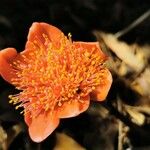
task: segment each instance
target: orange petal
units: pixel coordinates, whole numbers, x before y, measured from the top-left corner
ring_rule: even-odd
[[[84,51],[85,50],[88,50],[86,51],[91,52],[93,48],[96,49],[96,53],[100,53],[99,54],[102,58],[106,58],[106,56],[102,51],[99,45],[99,42],[73,42],[73,44],[74,44],[76,48],[78,48],[82,47]]]
[[[26,45],[26,49],[31,49],[32,51],[33,47],[33,42],[36,41],[39,43],[43,44],[44,47],[45,44],[45,37],[44,39],[43,35],[46,35],[51,42],[56,46],[58,46],[63,35],[63,33],[57,28],[51,25],[44,23],[40,23],[37,22],[33,23],[29,31],[27,44]]]
[[[88,96],[84,97],[83,96],[80,103],[78,100],[72,100],[70,104],[66,103],[65,103],[59,108],[58,112],[59,118],[65,118],[74,117],[87,110],[89,106],[90,102],[90,97]]]
[[[108,93],[112,83],[112,76],[108,69],[107,68],[103,79],[103,84],[99,85],[94,91],[92,91],[90,95],[92,100],[102,101],[105,100],[106,97]]]
[[[55,130],[59,123],[59,120],[55,114],[51,114],[50,112],[42,112],[44,113],[40,113],[36,118],[32,118],[32,122],[29,126],[29,134],[32,140],[36,142],[40,142],[47,138],[51,133]]]
[[[27,125],[29,126],[31,123],[32,122],[31,113],[29,113],[29,112],[25,114],[24,119]]]
[[[17,55],[17,51],[13,48],[7,48],[5,49],[0,51],[0,74],[4,79],[10,83],[11,83],[11,79],[15,77],[16,76],[14,72],[13,74],[13,69],[11,65],[10,65],[11,63]]]

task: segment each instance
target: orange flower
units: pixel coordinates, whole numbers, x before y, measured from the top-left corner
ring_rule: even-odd
[[[10,83],[16,86],[17,89],[22,91],[18,94],[10,96],[12,103],[17,104],[16,109],[23,106],[24,110],[25,121],[29,128],[29,133],[32,140],[36,142],[40,142],[50,135],[57,127],[61,118],[75,117],[88,109],[91,97],[92,100],[102,101],[106,98],[112,82],[112,77],[110,73],[104,65],[107,58],[100,49],[98,42],[72,42],[69,36],[69,40],[60,30],[53,26],[43,23],[33,23],[29,31],[28,39],[24,51],[18,54],[14,48],[8,48],[0,51],[0,73],[3,78]]]

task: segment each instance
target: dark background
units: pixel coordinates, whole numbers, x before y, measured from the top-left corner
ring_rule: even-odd
[[[11,47],[16,48],[18,52],[23,50],[25,45],[26,40],[29,28],[33,22],[46,22],[55,26],[61,29],[66,35],[71,31],[73,40],[88,41],[96,41],[96,39],[92,32],[95,30],[99,30],[112,33],[115,33],[125,28],[136,19],[150,8],[150,0],[0,0],[0,49]],[[72,136],[77,139],[79,143],[90,150],[96,150],[96,148],[92,148],[92,143],[99,145],[96,147],[106,147],[106,150],[110,145],[110,141],[112,137],[110,133],[115,133],[111,130],[106,136],[104,133],[105,138],[99,137],[97,142],[97,137],[94,133],[100,132],[102,135],[104,126],[109,126],[109,122],[114,120],[110,118],[103,124],[102,120],[95,118],[94,121],[92,117],[86,115],[88,114],[84,114],[76,118],[69,119],[60,125],[57,131],[61,131],[67,128],[72,131]],[[7,130],[13,125],[19,122],[23,122],[23,118],[18,112],[14,110],[14,107],[8,104],[8,95],[14,92],[14,87],[8,84],[0,77],[0,124]],[[150,44],[150,18],[149,18],[143,22],[131,31],[122,37],[120,38],[128,43],[133,43],[135,42],[141,45]],[[14,141],[10,147],[10,149],[14,150],[31,149],[39,149],[38,145],[31,142],[30,138],[29,138],[25,126],[25,131],[18,136]],[[49,138],[40,145],[41,149],[45,150],[53,147],[55,139],[55,134],[52,134]],[[97,123],[101,127],[100,131],[96,131]],[[102,145],[96,143],[100,141],[104,141]],[[83,132],[78,132],[78,134],[75,132],[84,129]],[[89,131],[93,134],[88,137]],[[73,126],[70,124],[76,124],[76,128]],[[111,140],[111,144],[113,143],[115,146],[115,142]],[[86,136],[83,134],[87,135],[85,140],[82,139]],[[85,122],[89,122],[86,125]],[[93,124],[90,127],[89,124]],[[95,139],[95,141],[91,140]],[[139,142],[135,142],[136,144]]]

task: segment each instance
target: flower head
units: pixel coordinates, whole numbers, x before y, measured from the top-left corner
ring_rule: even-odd
[[[9,96],[11,103],[17,104],[16,109],[23,106],[24,110],[25,121],[29,127],[29,134],[33,141],[38,142],[42,141],[54,131],[58,125],[61,118],[73,117],[85,111],[89,107],[90,99],[101,101],[105,99],[112,83],[112,78],[110,73],[104,65],[107,58],[101,50],[97,42],[72,42],[71,37],[67,38],[60,30],[53,26],[43,23],[33,23],[30,29],[27,42],[24,51],[18,54],[14,48],[8,48],[0,51],[0,73],[3,78],[10,83],[16,86],[16,88],[21,92],[18,94]]]

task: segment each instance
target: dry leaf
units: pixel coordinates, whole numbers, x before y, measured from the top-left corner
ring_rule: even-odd
[[[73,139],[67,135],[63,133],[57,133],[56,137],[57,135],[57,139],[56,148],[55,146],[54,150],[86,150],[86,149],[82,147]]]
[[[5,150],[6,150],[6,146],[7,134],[2,127],[1,125],[0,127],[0,149]]]
[[[148,106],[134,106],[124,105],[127,110],[130,109],[136,110],[137,111],[141,113],[146,113],[144,114],[150,115],[150,107]]]
[[[139,48],[137,52],[137,47],[139,46],[135,45],[137,46],[133,45],[129,45],[126,43],[122,41],[120,41],[114,36],[116,35],[111,34],[107,34],[103,32],[98,32],[96,31],[95,33],[97,37],[98,33],[100,38],[101,37],[106,45],[114,52],[112,53],[115,53],[119,59],[120,59],[134,70],[134,71],[139,72],[144,68],[146,62],[145,61],[145,56],[144,52],[140,49]],[[135,51],[136,49],[136,53]],[[147,52],[148,54],[148,51]]]
[[[15,138],[22,130],[22,125],[21,124],[17,124],[15,125],[14,125],[9,129],[7,131],[8,136],[7,141],[7,145],[9,148],[9,146]]]
[[[148,96],[150,99],[150,68],[149,68],[145,69],[145,71],[139,76],[141,77],[136,78],[135,81],[132,82],[131,87],[136,91],[143,96]]]
[[[140,111],[138,110],[140,109],[136,109],[139,107],[135,107],[124,105],[125,109],[130,116],[132,121],[138,125],[143,125],[145,122],[145,118],[144,114]]]

